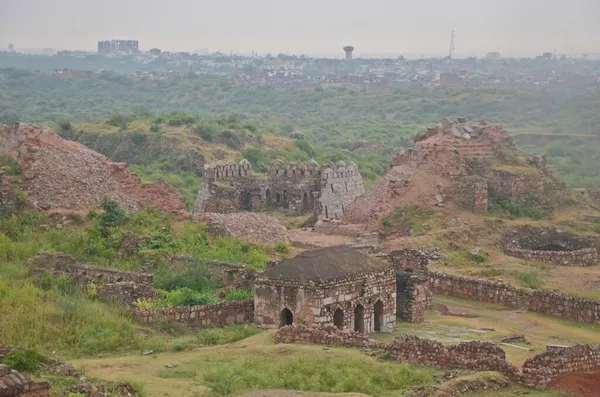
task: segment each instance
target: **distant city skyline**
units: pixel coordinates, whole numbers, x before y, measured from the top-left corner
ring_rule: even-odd
[[[594,20],[600,13],[600,2],[596,0],[574,0],[569,3],[557,0],[507,0],[490,6],[476,0],[421,0],[417,2],[394,2],[390,0],[372,0],[367,4],[353,0],[307,0],[291,9],[274,0],[225,0],[216,2],[185,0],[173,0],[168,3],[160,0],[105,0],[101,2],[86,0],[3,0],[0,9],[0,48],[5,49],[11,42],[19,51],[36,50],[51,47],[55,49],[95,51],[98,40],[127,39],[139,40],[142,51],[157,48],[173,52],[181,51],[190,52],[200,48],[227,53],[279,53],[315,55],[344,58],[343,46],[355,46],[354,57],[395,56],[420,57],[445,56],[449,49],[451,28],[456,31],[456,57],[481,56],[495,50],[505,56],[533,56],[556,50],[558,54],[573,53],[600,53],[600,25]]]

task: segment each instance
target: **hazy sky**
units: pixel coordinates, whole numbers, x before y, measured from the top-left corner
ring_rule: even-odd
[[[159,48],[172,51],[217,50],[224,51],[323,54],[341,54],[343,45],[355,45],[355,55],[379,53],[402,54],[443,54],[448,52],[451,28],[456,31],[456,54],[466,56],[495,50],[507,55],[531,55],[556,49],[558,53],[574,52],[600,52],[600,0],[323,0],[278,1],[272,0],[0,0],[0,49],[12,42],[18,48],[42,48],[94,50],[99,39],[134,38],[140,40],[141,49]]]

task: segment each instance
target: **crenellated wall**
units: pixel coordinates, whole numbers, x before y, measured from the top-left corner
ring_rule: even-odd
[[[209,212],[227,213],[243,211],[260,211],[264,209],[289,211],[294,214],[317,213],[326,218],[339,218],[343,215],[344,207],[365,191],[357,165],[340,162],[334,166],[327,162],[321,166],[313,160],[305,164],[294,162],[287,165],[280,160],[273,161],[270,166],[267,181],[253,175],[250,163],[243,159],[239,164],[215,165],[205,165],[205,176],[198,191],[194,213]]]

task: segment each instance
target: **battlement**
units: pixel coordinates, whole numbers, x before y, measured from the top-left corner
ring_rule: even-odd
[[[251,164],[245,159],[236,164],[223,164],[209,165],[205,167],[205,177],[200,187],[196,202],[195,212],[216,212],[259,211],[263,208],[287,210],[296,214],[313,212],[325,214],[325,218],[340,218],[343,214],[345,205],[349,205],[355,198],[364,193],[363,181],[356,164],[340,161],[334,164],[327,162],[320,165],[314,160],[303,163],[293,161],[288,164],[277,158],[270,164],[267,180],[253,176]]]

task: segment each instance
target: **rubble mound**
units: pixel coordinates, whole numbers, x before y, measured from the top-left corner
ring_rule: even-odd
[[[288,242],[286,227],[276,218],[264,214],[248,212],[239,212],[226,214],[218,213],[205,213],[193,215],[195,219],[204,221],[208,223],[210,232],[221,235],[232,237],[236,237],[246,241],[269,243]]]
[[[126,209],[134,211],[146,207],[153,207],[166,212],[181,213],[185,212],[185,199],[173,188],[163,183],[152,183],[144,184],[136,174],[129,171],[125,163],[111,163],[108,158],[77,143],[62,138],[52,131],[35,125],[15,123],[12,127],[0,125],[0,155],[18,162],[23,174],[22,188],[33,205],[44,210],[85,210],[96,205],[105,197],[113,199]]]
[[[520,155],[512,137],[499,125],[490,125],[485,121],[470,124],[463,117],[454,122],[443,118],[441,126],[432,127],[414,139],[415,145],[392,159],[382,179],[374,187],[347,206],[342,221],[348,224],[366,223],[370,229],[378,228],[382,218],[389,215],[397,208],[410,204],[417,204],[425,207],[438,206],[449,206],[458,210],[485,212],[488,208],[488,191],[510,200],[519,200],[548,212],[553,211],[549,198],[557,189],[556,183],[546,167],[545,160],[542,156],[532,154],[526,160]]]

